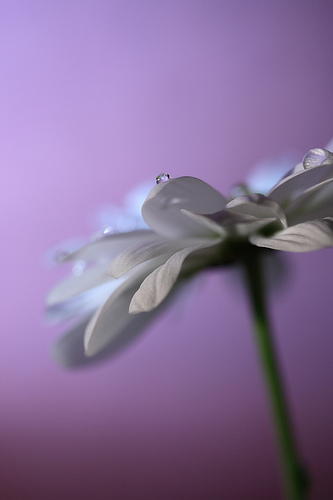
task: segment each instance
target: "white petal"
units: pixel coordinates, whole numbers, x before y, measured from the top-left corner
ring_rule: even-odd
[[[120,285],[123,280],[117,280],[109,279],[109,280],[100,285],[72,297],[64,301],[55,302],[47,306],[46,313],[46,318],[52,323],[63,321],[69,318],[87,316],[87,314],[91,314],[104,303],[113,291]]]
[[[137,247],[127,250],[116,257],[110,264],[108,268],[107,273],[114,278],[118,278],[124,275],[129,271],[140,264],[158,256],[166,256],[165,261],[170,256],[181,249],[188,247],[192,241],[188,240],[171,241],[156,237],[156,241],[147,243]]]
[[[239,214],[250,215],[259,219],[270,218],[274,218],[280,222],[283,227],[287,227],[287,223],[285,215],[279,204],[264,195],[258,194],[254,194],[249,196],[240,196],[232,200],[226,205],[226,209]]]
[[[290,225],[305,221],[317,219],[321,219],[325,217],[333,216],[333,179],[328,180],[320,183],[306,190],[290,204],[286,210],[286,214]]]
[[[149,241],[155,236],[151,230],[137,230],[126,233],[109,234],[95,241],[89,243],[76,251],[69,254],[63,258],[62,262],[77,260],[81,260],[87,262],[99,260],[110,261],[118,254],[127,248],[141,244],[145,241]]]
[[[256,246],[269,248],[271,249],[292,252],[305,252],[312,251],[327,247],[333,246],[333,218],[328,218],[321,220],[317,220],[301,223],[278,232],[273,236],[268,238],[257,235],[251,237],[250,242]]]
[[[71,368],[82,368],[102,361],[117,353],[126,346],[129,342],[133,341],[143,333],[145,328],[153,319],[160,309],[156,309],[150,313],[132,316],[125,312],[127,321],[115,336],[115,330],[113,330],[113,337],[105,346],[105,347],[92,356],[87,356],[84,349],[84,337],[87,324],[87,320],[71,329],[71,330],[57,340],[52,349],[52,354],[55,360],[64,367]],[[109,327],[114,328],[112,324],[112,317],[110,317],[110,323]]]
[[[92,361],[97,361],[97,357],[93,358],[87,358],[84,353],[83,340],[85,330],[88,320],[86,320],[75,326],[64,335],[57,339],[52,348],[52,357],[61,365],[68,368],[79,367],[86,365]]]
[[[99,266],[88,269],[78,276],[72,276],[58,283],[48,294],[46,298],[46,305],[50,307],[68,300],[90,289],[98,286],[108,281],[113,281],[106,273],[105,266]]]
[[[252,215],[240,214],[227,209],[222,210],[213,214],[201,215],[192,214],[191,217],[201,221],[202,220],[207,220],[206,224],[209,225],[216,235],[218,231],[218,226],[220,229],[220,236],[225,238],[227,236],[238,238],[239,237],[243,238],[254,232],[275,221],[276,221],[276,217],[268,218],[258,218]]]
[[[87,326],[84,338],[84,344],[86,355],[90,356],[94,355],[101,350],[112,341],[126,329],[132,321],[133,317],[129,315],[129,305],[134,293],[138,288],[143,279],[157,266],[161,265],[161,258],[153,259],[147,263],[143,264],[128,274],[125,280],[120,279],[121,283],[104,304],[94,315]]]
[[[186,210],[195,213],[213,213],[222,209],[226,203],[226,199],[212,187],[199,179],[191,177],[179,177],[181,178],[171,179],[155,186],[150,192],[142,207],[142,214],[145,221],[156,233],[169,238],[203,237],[211,234],[209,229],[203,227],[185,215],[181,210]]]
[[[146,311],[149,311],[156,307],[163,301],[170,291],[175,283],[180,273],[184,260],[192,253],[200,249],[207,248],[218,243],[219,241],[213,240],[194,245],[179,251],[171,257],[162,265],[156,269],[144,280],[139,289],[132,298],[129,309],[130,314],[135,314]]]
[[[299,196],[306,190],[326,180],[333,178],[333,164],[325,164],[320,166],[303,170],[282,179],[271,191],[268,195],[271,199],[277,202],[286,211],[289,204]]]
[[[224,228],[223,227],[208,216],[199,214],[194,214],[194,213],[187,210],[182,209],[181,212],[193,220],[199,225],[201,225],[206,228],[212,233],[216,233],[216,235],[221,236],[225,236],[226,232]],[[210,214],[213,215],[215,214]]]

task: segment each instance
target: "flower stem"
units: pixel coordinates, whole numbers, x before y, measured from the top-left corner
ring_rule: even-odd
[[[253,314],[256,337],[266,381],[267,388],[269,393],[271,406],[275,421],[276,433],[279,444],[282,470],[284,479],[285,491],[285,498],[289,500],[305,500],[309,485],[307,476],[299,461],[292,429],[287,404],[277,360],[273,340],[270,331],[265,295],[262,268],[261,269],[262,262],[259,254],[249,254],[244,261],[247,282]]]

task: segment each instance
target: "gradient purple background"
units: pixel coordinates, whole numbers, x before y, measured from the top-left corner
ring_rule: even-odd
[[[253,165],[266,158],[292,151],[300,158],[310,147],[323,147],[333,135],[332,2],[141,1],[41,1],[6,0],[1,3],[1,285],[2,289],[1,404],[1,488],[4,499],[66,498],[127,500],[132,499],[280,499],[278,464],[268,405],[255,350],[246,300],[241,288],[233,285],[230,273],[209,273],[191,293],[185,306],[177,305],[159,318],[135,344],[111,361],[85,371],[66,371],[53,362],[48,351],[62,328],[45,326],[42,317],[44,294],[64,273],[45,269],[42,258],[49,247],[74,236],[88,236],[92,231],[91,216],[108,202],[121,205],[126,192],[142,180],[153,179],[163,170],[174,176],[197,175],[227,194],[231,186],[248,176]],[[314,486],[312,500],[333,498],[332,459],[333,375],[332,352],[332,254],[329,249],[310,254],[290,255],[291,278],[281,293],[275,295],[272,310],[277,342],[287,383],[301,452],[313,472]]]

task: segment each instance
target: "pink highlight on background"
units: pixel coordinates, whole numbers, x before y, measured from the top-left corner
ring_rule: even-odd
[[[92,222],[95,214],[107,204],[122,206],[126,193],[142,181],[152,181],[160,173],[198,176],[225,194],[251,174],[251,168],[263,160],[287,153],[300,159],[311,147],[324,147],[333,135],[332,100],[333,79],[331,22],[333,11],[332,2],[218,2],[102,1],[3,1],[1,11],[1,263],[2,315],[0,445],[0,493],[5,500],[66,498],[127,500],[132,499],[280,499],[278,462],[268,405],[254,343],[245,294],[229,271],[213,271],[202,277],[186,297],[154,322],[135,343],[112,360],[84,371],[65,371],[54,362],[49,353],[62,328],[44,324],[43,303],[46,292],[64,275],[63,270],[45,268],[44,255],[55,244],[76,237],[87,237],[97,229]],[[290,275],[285,286],[272,296],[272,317],[301,452],[313,475],[313,499],[327,500],[333,496],[332,461],[333,370],[332,365],[332,250],[323,250],[317,253],[288,256]]]

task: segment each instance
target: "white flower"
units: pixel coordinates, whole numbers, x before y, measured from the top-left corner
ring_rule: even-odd
[[[182,279],[205,267],[220,265],[240,259],[252,249],[259,247],[292,252],[305,252],[333,246],[333,154],[324,149],[313,149],[305,156],[304,160],[282,179],[266,196],[262,194],[242,195],[229,201],[212,187],[197,178],[185,177],[170,179],[168,175],[151,190],[142,207],[143,218],[151,229],[134,231],[123,234],[110,234],[79,249],[63,258],[62,262],[84,262],[87,267],[80,275],[71,277],[54,288],[47,297],[47,305],[50,311],[58,310],[65,315],[81,318],[81,322],[56,343],[55,355],[60,362],[69,365],[85,364],[92,356],[98,359],[113,352],[135,336],[152,317],[159,306]]]

